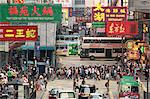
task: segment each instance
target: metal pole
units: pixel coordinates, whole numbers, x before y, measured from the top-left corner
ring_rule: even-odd
[[[46,24],[46,48],[45,57],[45,61],[47,58],[47,22]]]
[[[146,63],[148,71],[147,78],[147,99],[148,99],[149,93],[149,66],[147,56],[146,59],[147,62]]]

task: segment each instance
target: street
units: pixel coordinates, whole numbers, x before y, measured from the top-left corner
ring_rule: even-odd
[[[81,59],[80,56],[68,56],[70,57],[59,56],[60,61],[63,67],[64,66],[70,66],[68,67],[74,66],[78,66],[76,67],[83,65],[87,66],[91,65],[92,66],[98,65],[102,64],[100,65],[107,64],[105,65],[109,64],[107,65],[112,65],[116,64],[116,61],[114,61],[114,58],[99,58],[95,60],[92,60],[91,62],[91,60],[87,58]]]

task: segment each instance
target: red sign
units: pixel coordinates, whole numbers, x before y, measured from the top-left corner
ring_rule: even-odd
[[[76,22],[84,22],[91,23],[91,17],[76,17]]]
[[[33,41],[37,40],[38,33],[38,29],[37,26],[0,26],[0,41],[25,41],[29,40]]]
[[[97,6],[92,8],[92,14],[93,12],[92,18],[93,16],[92,20],[93,18],[93,22],[99,22],[114,21],[123,21],[127,20],[127,7],[102,7],[100,3],[98,3]]]
[[[14,3],[19,4],[25,3],[24,2],[24,0],[14,0]]]
[[[126,35],[137,35],[138,33],[138,23],[136,22],[107,22],[106,27],[106,34],[109,36]]]

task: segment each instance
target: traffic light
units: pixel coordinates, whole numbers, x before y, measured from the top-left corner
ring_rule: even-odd
[[[145,69],[144,74],[147,80],[149,78],[149,74],[148,69]]]

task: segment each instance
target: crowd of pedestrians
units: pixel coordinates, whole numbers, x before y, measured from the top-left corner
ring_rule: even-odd
[[[125,65],[126,66],[116,64],[114,65],[104,65],[84,66],[84,65],[77,67],[71,67],[67,68],[67,67],[60,68],[56,70],[54,68],[50,68],[49,72],[50,76],[50,78],[55,79],[55,78],[60,79],[74,79],[72,78],[80,79],[84,78],[91,79],[100,80],[104,80],[108,79],[115,80],[119,79],[122,75],[130,75],[137,76],[140,71],[141,73],[141,68],[136,63],[128,62],[129,63]]]

